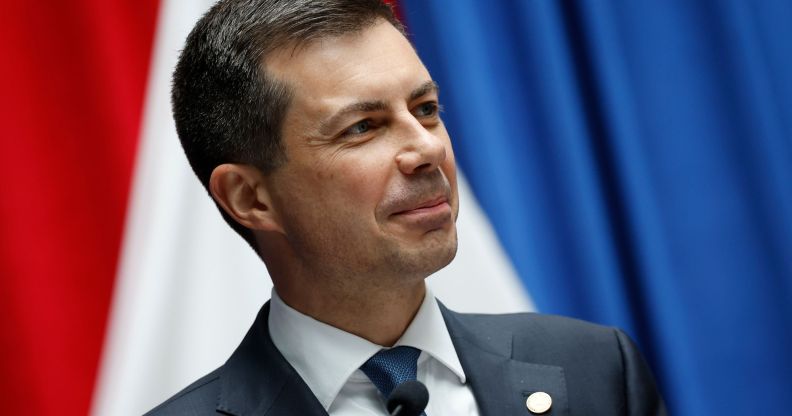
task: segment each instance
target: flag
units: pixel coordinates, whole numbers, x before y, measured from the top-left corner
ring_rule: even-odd
[[[789,47],[791,6],[780,1],[640,4],[612,2],[499,2],[402,0],[397,9],[415,46],[438,84],[460,171],[459,253],[452,264],[428,279],[438,297],[454,310],[498,313],[538,309],[621,327],[640,343],[673,414],[714,415],[754,411],[771,415],[792,404],[785,393],[792,384],[792,186],[792,51]],[[0,207],[0,363],[4,411],[46,415],[139,415],[226,361],[272,290],[265,266],[224,221],[189,167],[176,136],[169,105],[170,75],[188,32],[213,1],[167,0],[55,0],[48,2],[7,2],[0,17],[3,45],[0,173],[3,179]]]

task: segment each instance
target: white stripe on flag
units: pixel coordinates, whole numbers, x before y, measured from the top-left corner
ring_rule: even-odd
[[[169,104],[170,76],[187,33],[212,1],[163,0],[156,38],[141,139],[107,339],[92,410],[93,415],[139,415],[184,387],[192,381],[222,364],[244,335],[260,306],[269,296],[271,284],[265,267],[243,241],[227,227],[190,169],[178,142]],[[530,310],[532,305],[465,182],[460,174],[461,211],[459,220],[460,248],[456,260],[429,280],[436,294],[451,308],[463,311],[498,312]]]

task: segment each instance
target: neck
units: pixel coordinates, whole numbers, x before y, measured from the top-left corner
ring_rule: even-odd
[[[364,272],[347,267],[330,267],[330,262],[308,263],[296,255],[284,238],[258,239],[263,258],[278,294],[285,303],[294,309],[319,321],[361,337],[381,346],[392,346],[401,336],[412,321],[426,294],[425,278],[428,274],[406,271],[390,271],[385,266],[381,270]]]
[[[324,323],[361,337],[381,346],[392,346],[401,336],[412,321],[423,300],[426,290],[424,280],[389,288],[377,288],[370,290],[360,290],[359,286],[350,291],[338,287],[332,288],[314,288],[307,290],[290,285],[276,285],[277,293],[285,303],[294,309]]]

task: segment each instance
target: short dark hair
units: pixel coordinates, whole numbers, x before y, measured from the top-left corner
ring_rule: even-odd
[[[358,32],[372,25],[379,19],[387,20],[403,33],[403,27],[395,17],[390,6],[379,0],[220,0],[200,19],[189,35],[173,75],[172,94],[172,107],[178,135],[192,169],[207,190],[212,171],[223,163],[240,163],[254,166],[266,174],[283,164],[286,158],[281,138],[282,123],[293,93],[286,85],[266,73],[263,62],[268,53],[286,46],[296,47],[316,39]],[[218,206],[225,221],[256,250],[257,246],[252,231],[236,222]]]

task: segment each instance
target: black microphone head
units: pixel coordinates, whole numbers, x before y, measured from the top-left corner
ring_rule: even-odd
[[[427,405],[429,398],[429,394],[424,384],[416,380],[408,380],[395,387],[388,398],[386,407],[389,413],[393,413],[400,404],[402,406],[397,415],[404,416],[417,416],[421,414]]]

